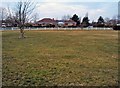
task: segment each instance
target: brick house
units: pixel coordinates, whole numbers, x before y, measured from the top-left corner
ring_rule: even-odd
[[[70,19],[71,20],[65,20],[64,22],[64,26],[67,27],[76,27],[76,22],[74,22],[74,21]]]
[[[38,25],[41,27],[76,27],[76,22],[74,22],[74,21],[70,19],[71,20],[56,20],[49,18],[44,18],[40,20],[37,22],[37,26]]]
[[[57,24],[56,20],[49,18],[44,18],[40,20],[36,23],[40,26],[43,27],[56,27],[57,25]]]

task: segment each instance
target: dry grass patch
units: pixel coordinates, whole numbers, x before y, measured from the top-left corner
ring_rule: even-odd
[[[2,36],[3,44],[2,48],[3,66],[3,86],[47,86],[64,85],[68,86],[72,85],[77,86],[83,85],[84,86],[113,86],[118,85],[118,45],[118,31],[35,31],[31,30],[33,31],[25,31],[25,35],[28,37],[24,39],[18,39],[19,35],[19,31],[3,31]],[[114,35],[114,37],[112,36],[108,36],[110,35]]]

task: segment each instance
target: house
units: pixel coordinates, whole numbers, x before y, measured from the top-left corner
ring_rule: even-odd
[[[113,26],[113,30],[120,30],[120,24],[117,24]]]
[[[57,27],[57,21],[53,19],[49,18],[43,18],[43,19],[38,21],[37,24],[42,27]]]
[[[36,23],[41,27],[76,27],[76,22],[74,22],[74,21],[70,19],[71,20],[56,20],[49,18],[44,18],[40,20]]]
[[[64,27],[76,27],[76,22],[74,22],[74,21],[70,19],[71,20],[65,20],[64,23]]]
[[[70,19],[71,20],[56,20],[58,25],[58,27],[76,27],[76,22],[74,22],[74,21]]]
[[[6,26],[6,22],[4,20],[0,20],[0,27],[1,27],[5,28]]]
[[[64,27],[64,20],[56,20],[57,22],[58,27]]]

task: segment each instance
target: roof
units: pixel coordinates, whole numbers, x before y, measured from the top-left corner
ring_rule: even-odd
[[[63,22],[75,23],[77,23],[72,20],[66,20]]]
[[[40,22],[57,22],[53,19],[49,18],[44,18],[44,19],[37,21]]]
[[[55,20],[58,22],[75,22],[72,20]]]
[[[38,23],[77,23],[75,22],[74,21],[70,19],[71,20],[56,20],[49,18],[44,18],[40,20],[39,19]]]
[[[55,20],[58,22],[64,22],[64,20]]]

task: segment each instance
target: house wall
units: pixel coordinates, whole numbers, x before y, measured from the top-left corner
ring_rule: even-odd
[[[52,22],[38,22],[39,25],[43,26],[54,25],[56,28],[57,24],[58,23]]]

